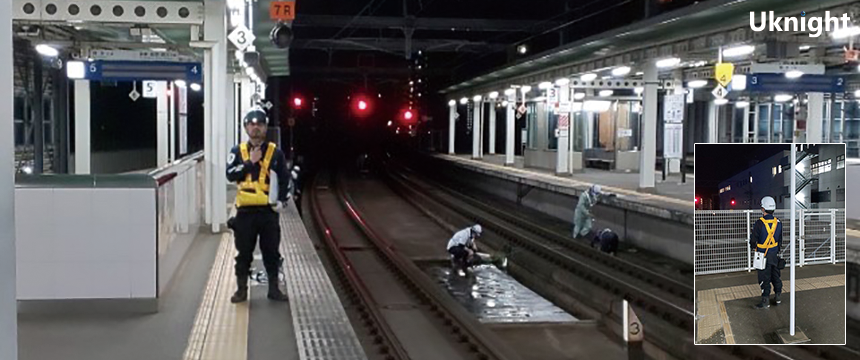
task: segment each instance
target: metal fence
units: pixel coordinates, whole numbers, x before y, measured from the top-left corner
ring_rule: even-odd
[[[695,214],[694,234],[695,240],[695,274],[698,275],[752,270],[752,254],[750,246],[752,230],[755,223],[761,216],[760,210],[697,210]],[[797,257],[797,262],[800,266],[814,264],[844,262],[846,241],[845,228],[845,209],[798,209],[796,220],[796,239],[795,246]],[[782,222],[782,234],[783,244],[780,255],[788,261],[790,254],[790,210],[777,210],[774,215]]]

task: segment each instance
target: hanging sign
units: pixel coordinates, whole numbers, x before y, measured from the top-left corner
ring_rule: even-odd
[[[683,94],[673,94],[669,95],[664,95],[664,122],[675,123],[679,122],[683,122],[685,99]]]
[[[235,47],[241,51],[243,51],[253,44],[255,37],[253,33],[243,24],[238,26],[229,34],[228,39],[232,42]]]
[[[269,6],[270,14],[270,19],[273,20],[285,21],[294,20],[296,15],[295,10],[296,1],[271,1]]]
[[[719,84],[724,87],[728,85],[731,81],[733,73],[734,67],[732,63],[718,63],[715,67],[715,78]]]
[[[146,98],[157,98],[158,94],[157,81],[144,81],[143,84],[143,97]]]
[[[721,85],[717,85],[717,86],[712,92],[715,98],[720,99],[724,99],[730,91]]]

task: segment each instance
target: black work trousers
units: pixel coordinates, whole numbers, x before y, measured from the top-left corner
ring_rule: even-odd
[[[280,233],[279,214],[269,207],[252,207],[248,208],[239,208],[233,223],[234,241],[238,254],[235,259],[235,273],[237,277],[248,277],[258,237],[264,265],[269,277],[277,276],[281,260],[279,251]]]
[[[771,287],[771,282],[773,285],[775,293],[781,293],[783,285],[781,279],[781,272],[778,268],[775,256],[772,262],[770,258],[768,258],[765,270],[757,270],[758,281],[762,291],[761,296],[766,297],[770,295]]]

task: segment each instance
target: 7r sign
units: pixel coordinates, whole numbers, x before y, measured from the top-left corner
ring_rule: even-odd
[[[271,1],[270,4],[270,19],[284,21],[291,20],[295,20],[295,1]]]

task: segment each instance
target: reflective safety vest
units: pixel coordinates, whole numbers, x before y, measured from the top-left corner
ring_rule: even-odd
[[[767,220],[762,217],[760,219],[763,223],[765,227],[768,234],[766,239],[763,244],[756,244],[758,249],[765,249],[765,256],[768,250],[777,246],[774,236],[779,220],[775,218],[770,220]]]
[[[268,150],[263,158],[262,158],[258,180],[253,182],[251,173],[246,174],[245,180],[238,184],[238,192],[236,198],[236,207],[253,206],[262,206],[269,205],[269,186],[266,182],[269,172],[269,168],[277,145],[268,142]],[[247,142],[239,144],[240,151],[243,163],[250,160],[250,156]]]

